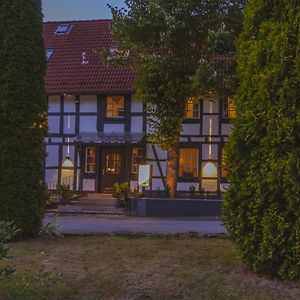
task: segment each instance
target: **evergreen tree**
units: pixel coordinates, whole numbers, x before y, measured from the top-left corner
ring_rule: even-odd
[[[241,82],[237,97],[237,116],[227,150],[228,154],[228,165],[230,172],[230,188],[226,195],[224,207],[224,222],[233,240],[238,246],[243,260],[250,270],[286,279],[300,278],[300,2],[295,0],[250,0],[245,9],[245,16],[243,30],[238,43],[238,71]]]
[[[47,100],[44,85],[44,77],[46,66],[44,43],[42,29],[41,0],[0,0],[0,126],[0,219],[14,222],[17,227],[21,229],[23,235],[29,235],[36,234],[41,226],[43,193],[42,183],[43,179],[44,141],[47,132],[47,128],[45,113],[47,109]]]

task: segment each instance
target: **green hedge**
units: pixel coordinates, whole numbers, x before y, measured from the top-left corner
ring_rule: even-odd
[[[41,183],[43,181],[44,141],[47,131],[47,122],[45,113],[47,109],[47,102],[44,85],[44,76],[46,67],[44,43],[42,29],[41,1],[37,0],[12,0],[8,1],[0,0],[0,126],[0,220],[14,221],[15,225],[21,229],[23,235],[37,234],[41,225],[42,215],[43,187]]]
[[[253,271],[286,279],[300,278],[300,42],[300,3],[296,1],[281,0],[283,1],[250,0],[245,11],[244,29],[238,43],[238,70],[241,82],[237,98],[237,110],[238,114],[227,150],[231,184],[224,203],[224,222],[233,240],[238,246],[242,258],[249,269]]]

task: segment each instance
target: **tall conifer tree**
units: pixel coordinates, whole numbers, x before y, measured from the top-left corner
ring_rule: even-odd
[[[44,43],[42,29],[41,0],[0,0],[0,137],[0,219],[12,221],[22,230],[23,235],[29,235],[36,234],[40,228],[42,217],[42,207],[43,191],[41,182],[43,181],[44,141],[47,132],[45,113],[47,109],[47,103],[44,85],[44,77],[46,66]]]
[[[232,238],[239,248],[244,261],[251,270],[274,276],[293,279],[300,276],[300,2],[295,0],[250,0],[245,10],[244,28],[238,43],[238,70],[241,82],[237,98],[237,118],[235,122],[228,149],[228,162],[230,173],[230,187],[226,197],[224,208],[224,220]]]

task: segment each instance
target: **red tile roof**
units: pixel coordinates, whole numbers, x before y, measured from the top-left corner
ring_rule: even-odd
[[[136,77],[136,73],[128,68],[124,67],[108,67],[98,58],[93,54],[93,50],[105,48],[108,49],[114,44],[110,31],[111,20],[95,20],[93,21],[45,22],[43,26],[46,49],[54,49],[54,54],[48,62],[47,72],[45,79],[46,89],[48,94],[80,94],[113,93],[133,93],[132,85]],[[62,35],[54,33],[60,24],[70,24],[72,27],[68,34]],[[87,53],[88,64],[82,64],[82,52]]]

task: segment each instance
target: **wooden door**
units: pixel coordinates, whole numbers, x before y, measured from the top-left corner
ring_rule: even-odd
[[[101,192],[110,192],[112,191],[112,187],[114,183],[121,183],[125,181],[125,171],[124,154],[123,154],[121,149],[107,148],[108,149],[103,149],[102,154],[102,173],[100,179],[101,177]]]

